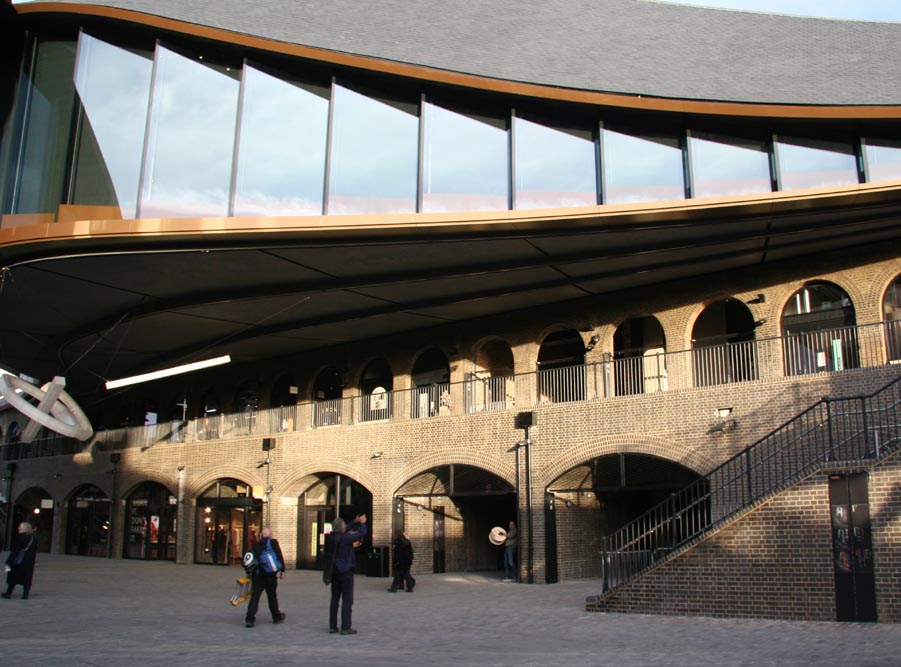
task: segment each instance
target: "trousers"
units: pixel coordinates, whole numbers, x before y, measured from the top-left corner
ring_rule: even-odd
[[[329,625],[330,629],[338,628],[338,615],[339,601],[341,608],[341,630],[347,630],[352,628],[352,610],[354,598],[354,571],[349,571],[343,573],[335,572],[331,584],[331,597],[329,613]]]

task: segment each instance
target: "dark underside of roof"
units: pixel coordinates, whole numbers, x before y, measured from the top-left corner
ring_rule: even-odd
[[[557,219],[536,225],[405,227],[388,230],[196,235],[46,241],[0,248],[2,279],[0,286],[0,365],[44,381],[55,375],[66,376],[72,394],[93,389],[98,382],[228,353],[235,363],[250,363],[515,311],[652,287],[669,292],[679,289],[679,281],[726,272],[767,270],[773,263],[806,261],[834,251],[848,256],[868,248],[893,248],[901,238],[901,187],[843,200],[814,200],[793,210],[743,213],[741,207],[707,208],[662,218]]]

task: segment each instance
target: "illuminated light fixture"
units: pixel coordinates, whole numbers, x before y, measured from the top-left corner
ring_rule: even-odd
[[[229,354],[216,358],[182,365],[153,372],[115,380],[107,381],[105,385],[107,389],[113,389],[171,376],[185,373],[220,365],[228,364],[231,360]]]

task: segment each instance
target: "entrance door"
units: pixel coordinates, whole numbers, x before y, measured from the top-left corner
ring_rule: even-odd
[[[830,510],[832,525],[837,621],[877,622],[876,610],[875,579],[868,498],[868,476],[865,472],[849,475],[829,475]]]
[[[298,563],[298,567],[309,569],[322,569],[323,561],[326,521],[327,512],[334,512],[333,508],[306,508],[303,517],[303,524],[301,532],[303,536],[303,543]]]

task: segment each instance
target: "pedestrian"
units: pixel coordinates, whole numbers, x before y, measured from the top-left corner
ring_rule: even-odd
[[[407,538],[402,529],[396,529],[393,544],[393,557],[392,561],[393,579],[391,586],[387,590],[392,593],[403,588],[406,584],[406,591],[412,593],[416,582],[410,573],[410,568],[412,564],[414,557],[413,549],[411,541]]]
[[[21,585],[23,589],[22,599],[27,601],[31,587],[36,560],[37,542],[32,524],[23,521],[18,527],[18,533],[12,543],[9,556],[6,561],[5,569],[7,573],[7,590],[0,597],[7,599],[11,598],[13,590],[16,585]]]
[[[518,532],[515,521],[509,521],[509,529],[506,534],[504,559],[505,577],[504,582],[510,582],[517,581],[518,577],[517,554],[517,544]]]
[[[349,527],[341,517],[336,518],[332,523],[328,552],[334,555],[334,570],[331,583],[331,598],[329,612],[329,632],[345,635],[358,634],[352,626],[352,613],[354,590],[354,577],[356,561],[353,542],[364,539],[367,533],[366,524],[367,519],[366,514],[359,514]],[[339,630],[338,621],[338,613],[339,601],[341,605],[341,624]]]
[[[262,529],[259,540],[253,547],[251,551],[253,557],[250,561],[252,591],[245,619],[245,627],[253,628],[261,594],[265,591],[267,596],[269,610],[274,624],[279,624],[285,620],[286,614],[280,610],[277,594],[278,580],[284,578],[285,570],[284,559],[278,541],[271,537],[271,530],[267,527]]]

